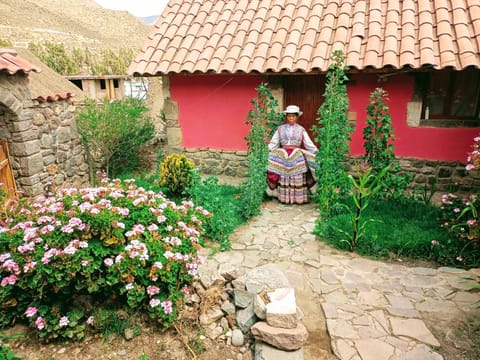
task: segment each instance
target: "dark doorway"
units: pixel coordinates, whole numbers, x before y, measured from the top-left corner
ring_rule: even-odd
[[[298,105],[303,112],[303,116],[299,120],[299,124],[303,126],[308,132],[312,140],[314,141],[314,137],[311,130],[312,125],[317,123],[317,111],[323,101],[323,95],[325,91],[325,75],[292,75],[292,76],[283,76],[284,96],[284,101],[285,107],[289,105]]]

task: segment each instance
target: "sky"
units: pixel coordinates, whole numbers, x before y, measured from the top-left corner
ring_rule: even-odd
[[[138,17],[146,17],[156,15],[160,15],[164,8],[168,2],[168,0],[95,0],[98,4],[107,9],[122,10],[127,11],[134,15]]]

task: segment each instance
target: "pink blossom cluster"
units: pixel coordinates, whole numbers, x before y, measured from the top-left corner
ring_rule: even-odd
[[[480,136],[478,136],[473,139],[474,141],[473,150],[469,153],[467,157],[467,161],[466,170],[469,171],[476,170],[480,170]]]
[[[168,315],[173,312],[173,305],[171,300],[162,301],[154,297],[160,295],[160,287],[156,282],[162,280],[162,274],[172,270],[172,262],[182,262],[182,271],[192,276],[196,274],[203,258],[196,254],[201,233],[198,228],[202,225],[201,217],[211,215],[201,207],[195,207],[191,200],[178,205],[159,194],[136,187],[133,180],[128,182],[128,189],[121,188],[118,180],[104,182],[105,186],[81,189],[62,189],[55,197],[43,199],[41,203],[32,204],[30,208],[19,208],[17,213],[22,214],[22,220],[16,223],[12,218],[8,219],[0,229],[0,233],[15,239],[20,239],[20,244],[12,250],[0,254],[0,278],[2,287],[17,285],[24,274],[50,267],[60,269],[68,268],[72,260],[83,267],[76,275],[89,274],[101,267],[93,257],[95,248],[90,242],[93,238],[98,246],[98,239],[120,239],[103,255],[101,271],[107,271],[113,274],[123,268],[134,269],[133,263],[126,262],[131,259],[138,259],[145,262],[143,266],[150,266],[148,277],[151,284],[141,286],[137,274],[121,280],[127,291],[145,289],[150,298],[149,303],[151,307],[161,306],[164,313]],[[125,225],[131,223],[127,218],[135,208],[146,209],[153,216],[144,224]],[[38,331],[46,328],[46,320],[38,314],[38,308],[27,306],[24,316],[33,320]],[[95,219],[112,221],[107,228],[107,235],[90,230],[96,223]],[[58,324],[60,328],[69,326],[71,320],[66,316],[62,316]],[[92,325],[94,320],[91,316],[87,322]],[[38,261],[44,266],[36,266]],[[68,202],[62,203],[68,197]],[[120,205],[116,204],[118,198]]]

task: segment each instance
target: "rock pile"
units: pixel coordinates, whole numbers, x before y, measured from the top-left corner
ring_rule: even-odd
[[[207,334],[211,338],[240,348],[236,359],[249,360],[253,355],[255,360],[289,359],[300,360],[304,358],[303,347],[308,337],[307,329],[301,322],[303,315],[296,305],[294,290],[283,273],[273,264],[266,264],[241,274],[234,267],[218,272],[205,268],[199,274],[199,281],[195,287],[198,295],[193,295],[187,300],[201,302],[201,314],[199,319]]]

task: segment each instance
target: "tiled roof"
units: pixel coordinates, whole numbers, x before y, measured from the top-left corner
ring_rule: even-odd
[[[17,56],[17,51],[13,49],[0,48],[0,72],[8,72],[11,76],[19,72],[27,73],[32,72],[41,72],[40,68],[37,67],[31,64],[27,61]]]
[[[437,69],[449,67],[459,70],[470,66],[480,67],[480,0],[242,0],[170,0],[144,45],[143,50],[130,65],[128,73],[134,75],[149,75],[177,73],[293,72],[327,71],[333,50],[342,50],[346,57],[346,65],[356,69],[392,67],[396,69],[405,67],[414,68],[429,66]]]
[[[24,73],[28,73],[28,88],[32,99],[41,103],[46,102],[52,102],[69,99],[75,97],[80,101],[85,99],[86,95],[83,91],[59,74],[44,64],[34,55],[26,49],[19,48],[15,49],[8,49],[2,48],[0,51],[0,71],[7,71],[11,76],[19,72]]]

